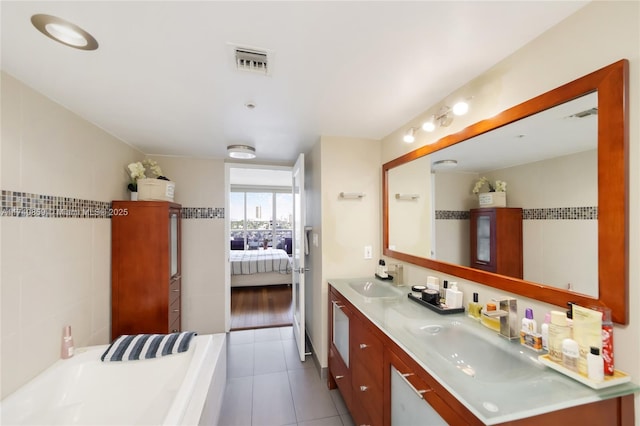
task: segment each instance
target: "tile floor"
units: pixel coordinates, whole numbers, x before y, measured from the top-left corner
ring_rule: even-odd
[[[292,327],[283,327],[251,330],[235,331],[228,334],[228,372],[227,385],[218,426],[269,426],[286,425],[309,426],[352,426],[353,422],[337,389],[331,390],[327,389],[326,380],[321,379],[310,356],[303,364],[298,357]]]

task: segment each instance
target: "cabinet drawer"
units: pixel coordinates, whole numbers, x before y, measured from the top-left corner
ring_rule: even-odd
[[[365,367],[376,383],[383,383],[383,364],[384,348],[382,343],[365,325],[358,321],[354,321],[352,344],[350,350],[353,365],[359,365]]]
[[[365,365],[360,363],[354,363],[352,370],[352,377],[353,399],[358,401],[367,414],[371,424],[376,425],[383,423],[383,384],[382,380],[377,380],[372,373],[372,370]]]
[[[329,365],[330,373],[334,379],[338,387],[347,408],[352,409],[352,398],[351,375],[350,371],[343,362],[335,347],[331,346],[329,350]]]

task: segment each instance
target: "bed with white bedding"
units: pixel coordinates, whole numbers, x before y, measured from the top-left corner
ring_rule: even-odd
[[[231,287],[256,286],[263,285],[292,284],[292,277],[291,279],[292,265],[291,259],[284,249],[269,249],[263,250],[230,250]]]

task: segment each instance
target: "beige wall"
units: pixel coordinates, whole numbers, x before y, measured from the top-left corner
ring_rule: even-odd
[[[59,359],[63,325],[71,324],[76,346],[108,343],[110,334],[110,219],[83,218],[7,217],[3,215],[0,221],[1,245],[1,332],[2,398]],[[0,186],[2,190],[107,202],[128,197],[125,165],[142,157],[139,152],[29,88],[4,72],[1,76],[2,127],[1,156],[2,169]]]
[[[616,367],[629,373],[637,384],[640,380],[640,264],[634,260],[640,258],[640,204],[640,107],[637,101],[640,97],[640,91],[637,77],[640,72],[640,30],[638,24],[640,17],[640,2],[593,2],[588,5],[517,52],[446,98],[415,119],[401,127],[384,139],[382,149],[382,157],[385,162],[420,146],[434,141],[482,119],[488,118],[505,109],[623,58],[630,61],[629,107],[630,123],[629,176],[629,279],[630,325],[615,327]],[[420,133],[412,147],[402,142],[402,134],[408,127],[417,126],[444,104],[451,104],[454,99],[473,97],[470,113],[466,116],[457,118],[449,128],[439,129],[432,134]],[[462,282],[458,279],[468,301],[473,291],[478,291],[482,300],[500,295],[493,289],[469,282]],[[541,315],[552,307],[520,297],[519,310],[529,306],[534,308],[538,323],[542,320]],[[404,272],[412,282],[425,281],[427,275],[434,272],[422,268],[410,267]],[[636,417],[640,412],[640,397],[636,396]]]
[[[310,321],[311,325],[307,330],[322,367],[326,367],[328,350],[327,315],[328,279],[369,276],[373,277],[381,253],[379,237],[381,225],[380,212],[381,176],[380,161],[380,142],[376,140],[323,136],[313,149],[308,159],[312,172],[312,185],[309,189],[311,196],[307,205],[312,211],[307,213],[310,226],[314,226],[313,233],[319,234],[319,247],[312,246],[310,255],[313,268],[313,285],[308,291],[312,293],[313,316]],[[361,199],[339,199],[340,192],[362,192],[366,195]],[[373,259],[364,260],[364,248],[367,244],[372,246]]]
[[[225,222],[223,218],[203,218],[199,219],[183,218],[182,226],[182,328],[203,334],[225,332],[225,300],[227,300],[228,286],[225,286],[226,244]],[[176,183],[175,201],[185,208],[225,208],[225,166],[223,160],[185,158],[181,157],[149,157],[157,161],[166,176]]]

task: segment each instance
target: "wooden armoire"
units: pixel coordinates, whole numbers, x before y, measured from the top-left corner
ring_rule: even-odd
[[[112,229],[112,323],[111,336],[112,340],[123,334],[154,333],[162,334],[181,331],[181,206],[175,203],[160,201],[112,201]]]

